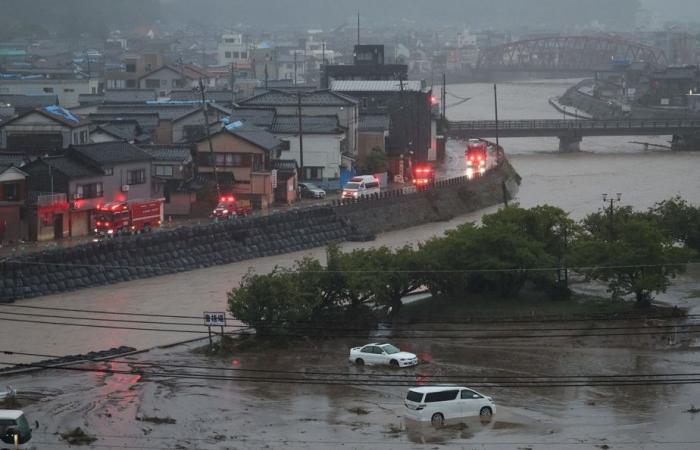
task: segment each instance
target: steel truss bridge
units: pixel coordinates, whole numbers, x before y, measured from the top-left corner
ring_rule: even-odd
[[[621,60],[633,62],[646,62],[655,67],[664,67],[668,65],[667,57],[661,49],[614,37],[574,36],[558,36],[539,39],[523,40],[485,49],[480,54],[476,70],[483,72],[506,72],[589,73],[597,68],[608,65],[614,60]]]

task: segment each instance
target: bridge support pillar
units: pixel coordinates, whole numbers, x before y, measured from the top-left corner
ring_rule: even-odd
[[[582,137],[579,133],[573,132],[568,132],[559,136],[559,152],[564,153],[580,152],[580,144],[582,141]]]
[[[694,134],[680,135],[673,135],[671,149],[678,151],[700,151],[700,132]]]

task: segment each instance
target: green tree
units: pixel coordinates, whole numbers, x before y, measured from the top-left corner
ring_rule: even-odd
[[[584,229],[574,245],[572,256],[577,266],[586,267],[582,271],[590,279],[596,279],[606,282],[613,299],[620,299],[633,294],[639,307],[649,307],[655,294],[666,291],[672,278],[683,271],[689,255],[687,251],[674,245],[673,240],[657,225],[644,214],[633,213],[630,209],[615,210],[614,230],[603,225],[608,219],[605,213],[599,212],[588,216],[584,221]]]
[[[254,328],[258,337],[281,337],[288,335],[298,334],[300,325],[309,321],[317,310],[321,302],[317,286],[309,283],[309,273],[308,269],[312,262],[307,260],[298,263],[294,269],[283,269],[277,268],[269,274],[260,275],[249,272],[243,278],[238,288],[233,289],[228,295],[228,301],[229,309],[235,318]]]
[[[674,198],[658,203],[648,211],[649,213],[663,229],[667,231],[674,240],[686,246],[696,252],[700,252],[700,207],[696,207],[679,197]]]
[[[370,152],[365,158],[364,164],[366,173],[370,174],[381,173],[386,171],[387,167],[387,156],[385,152],[381,148],[377,147],[373,147]]]

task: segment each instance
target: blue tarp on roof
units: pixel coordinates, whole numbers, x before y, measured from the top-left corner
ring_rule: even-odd
[[[66,109],[55,105],[50,105],[52,106],[47,106],[42,109],[51,114],[57,115],[62,117],[73,122],[78,123],[81,121],[77,116]]]

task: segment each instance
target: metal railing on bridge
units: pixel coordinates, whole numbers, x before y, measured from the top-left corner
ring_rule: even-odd
[[[539,119],[535,120],[508,120],[496,122],[491,120],[485,121],[456,121],[448,123],[450,131],[485,130],[493,130],[497,129],[504,130],[585,130],[608,129],[661,129],[665,130],[672,129],[695,129],[700,130],[700,119],[640,120],[594,120]]]

